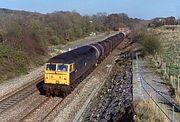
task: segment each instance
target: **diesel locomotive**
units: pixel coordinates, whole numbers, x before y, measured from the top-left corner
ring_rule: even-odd
[[[88,74],[114,49],[119,44],[123,41],[128,32],[122,32],[118,34],[117,34],[106,39],[100,42],[95,43],[77,48],[73,50],[60,54],[50,59],[45,63],[44,76],[44,83],[43,88],[46,92],[46,96],[53,95],[58,95],[60,94],[65,95],[71,92],[75,85],[80,81]]]

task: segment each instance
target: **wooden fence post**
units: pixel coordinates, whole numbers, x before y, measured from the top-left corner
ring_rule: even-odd
[[[180,83],[179,85],[180,80],[180,76],[178,74],[178,82],[177,89],[179,92],[180,88],[179,90],[180,85],[179,87]]]
[[[174,74],[173,79],[173,86],[176,91],[176,76]]]

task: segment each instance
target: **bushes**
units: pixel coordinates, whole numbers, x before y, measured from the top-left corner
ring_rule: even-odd
[[[24,52],[11,49],[11,48],[6,45],[4,45],[0,44],[0,65],[1,63],[0,67],[1,71],[0,69],[0,81],[10,78],[11,78],[17,75],[18,74],[22,74],[27,73],[28,67],[29,66],[28,62],[29,62],[28,58]]]
[[[145,32],[141,33],[135,37],[135,39],[138,43],[139,44],[141,45],[143,52],[147,54],[154,55],[156,52],[159,53],[162,51],[162,47],[161,43],[157,37],[156,37],[152,34],[146,33],[148,32]]]
[[[12,22],[8,24],[7,27],[7,35],[11,37],[17,37],[17,38],[21,36],[22,34],[22,30],[20,25],[16,22]]]
[[[138,100],[140,101],[136,101],[134,104],[134,112],[135,110],[134,121],[137,122],[155,122],[153,121],[159,122],[164,121],[164,119],[161,113],[162,112],[157,111],[158,108],[157,107],[153,101],[151,100],[146,101],[144,100]]]

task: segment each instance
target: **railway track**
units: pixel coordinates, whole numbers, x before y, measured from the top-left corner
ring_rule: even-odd
[[[19,89],[15,91],[13,91],[5,95],[0,98],[0,114],[7,110],[18,103],[19,102],[26,98],[30,95],[34,93],[38,90],[36,86],[39,83],[43,81],[43,77],[44,76],[40,77],[37,79],[33,80],[33,81],[28,83]]]
[[[54,97],[46,97],[41,103],[36,106],[34,106],[34,108],[27,114],[19,120],[20,122],[29,121],[44,121],[57,107],[58,106],[60,105],[63,100],[62,98]]]
[[[46,115],[47,116],[43,116],[45,117],[41,120],[43,121],[47,118],[48,118],[49,115],[62,103],[63,99],[62,99],[59,103],[54,106]]]

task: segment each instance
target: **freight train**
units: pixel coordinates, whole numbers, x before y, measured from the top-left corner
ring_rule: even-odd
[[[100,42],[95,43],[77,48],[73,50],[60,54],[50,59],[49,59],[47,63],[45,63],[44,76],[44,82],[43,89],[45,90],[45,94],[48,96],[53,95],[58,95],[60,94],[64,96],[71,92],[74,87],[84,78],[106,57],[107,57],[110,52],[119,44],[123,41],[128,32],[129,31],[125,32],[122,32],[113,36],[110,37]]]

